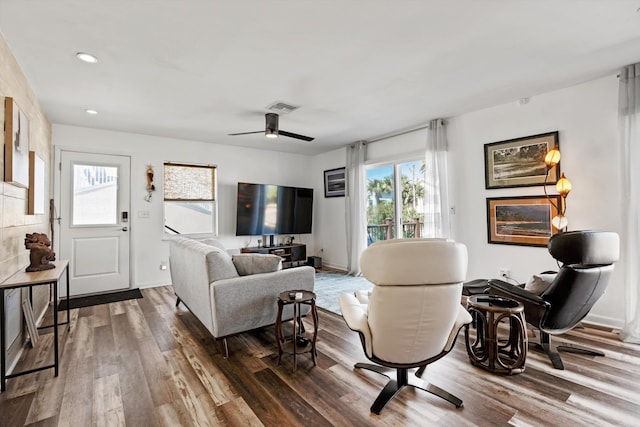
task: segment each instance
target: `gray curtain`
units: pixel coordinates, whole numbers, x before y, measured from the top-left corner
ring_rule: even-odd
[[[425,174],[425,196],[424,201],[425,223],[425,237],[442,237],[447,238],[451,237],[450,226],[447,163],[448,145],[446,135],[446,122],[441,119],[434,119],[429,124],[426,143],[425,158],[426,169]]]
[[[365,169],[366,147],[366,142],[359,142],[347,147],[346,162],[346,193],[345,197],[346,209],[346,236],[348,264],[347,268],[350,275],[359,275],[360,271],[359,258],[362,251],[366,248],[367,242],[367,234],[366,229],[367,225],[366,214],[366,173]]]
[[[619,336],[622,341],[636,343],[640,343],[640,265],[638,261],[640,254],[640,166],[640,100],[640,63],[625,67],[620,73],[619,82],[619,141],[621,150],[622,172],[622,204],[621,208],[622,216],[621,250],[627,306],[625,312],[625,325]]]

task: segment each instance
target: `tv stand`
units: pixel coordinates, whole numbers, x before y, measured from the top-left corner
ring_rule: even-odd
[[[283,260],[283,268],[288,268],[306,265],[306,244],[291,244],[289,245],[276,245],[268,247],[249,247],[241,248],[241,253],[250,253],[273,254],[281,256]]]

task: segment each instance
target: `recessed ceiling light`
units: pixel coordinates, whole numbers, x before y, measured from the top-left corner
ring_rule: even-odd
[[[87,109],[85,110],[87,114],[92,115],[96,115],[99,113],[95,110],[91,109]]]
[[[76,57],[82,61],[89,63],[97,63],[99,59],[95,56],[91,54],[82,52],[77,52]]]

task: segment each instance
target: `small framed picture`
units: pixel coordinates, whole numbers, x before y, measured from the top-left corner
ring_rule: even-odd
[[[4,141],[5,151],[4,178],[5,182],[24,188],[28,188],[29,184],[29,122],[27,116],[19,107],[11,97],[5,97],[5,130]]]
[[[560,206],[561,200],[560,196],[549,196],[553,203],[545,196],[525,196],[521,197],[486,198],[487,213],[488,243],[545,247],[554,232],[551,219],[558,214],[557,206]]]
[[[345,175],[346,172],[344,167],[338,168],[324,171],[324,189],[325,197],[345,197],[345,186],[346,182]]]
[[[560,166],[556,165],[547,172],[547,167],[544,161],[546,153],[559,144],[558,131],[497,142],[484,145],[485,169],[485,188],[490,189],[531,186],[544,185],[546,179],[546,184],[555,184],[560,176]]]

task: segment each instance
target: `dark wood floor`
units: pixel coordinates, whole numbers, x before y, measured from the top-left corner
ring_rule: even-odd
[[[55,378],[50,370],[9,380],[6,392],[0,395],[0,426],[40,425],[83,426],[197,426],[218,425],[241,426],[317,426],[328,425],[461,426],[516,425],[539,426],[605,426],[640,425],[640,347],[619,342],[611,331],[587,327],[564,335],[565,340],[602,349],[607,354],[605,358],[563,354],[566,371],[553,370],[543,355],[529,352],[525,373],[511,377],[493,375],[469,364],[462,334],[452,353],[429,367],[424,378],[461,398],[465,406],[460,409],[428,393],[405,389],[378,416],[370,413],[369,407],[386,381],[382,376],[352,370],[353,363],[365,360],[357,335],[349,330],[338,315],[320,311],[319,352],[318,366],[314,368],[309,357],[299,357],[297,371],[293,374],[291,359],[286,357],[278,367],[273,326],[229,339],[231,358],[223,359],[218,345],[184,306],[175,309],[171,286],[142,290],[145,298],[73,310],[71,330],[65,338],[59,377]],[[42,339],[38,349],[30,350],[20,366],[27,367],[51,357],[52,334]]]

